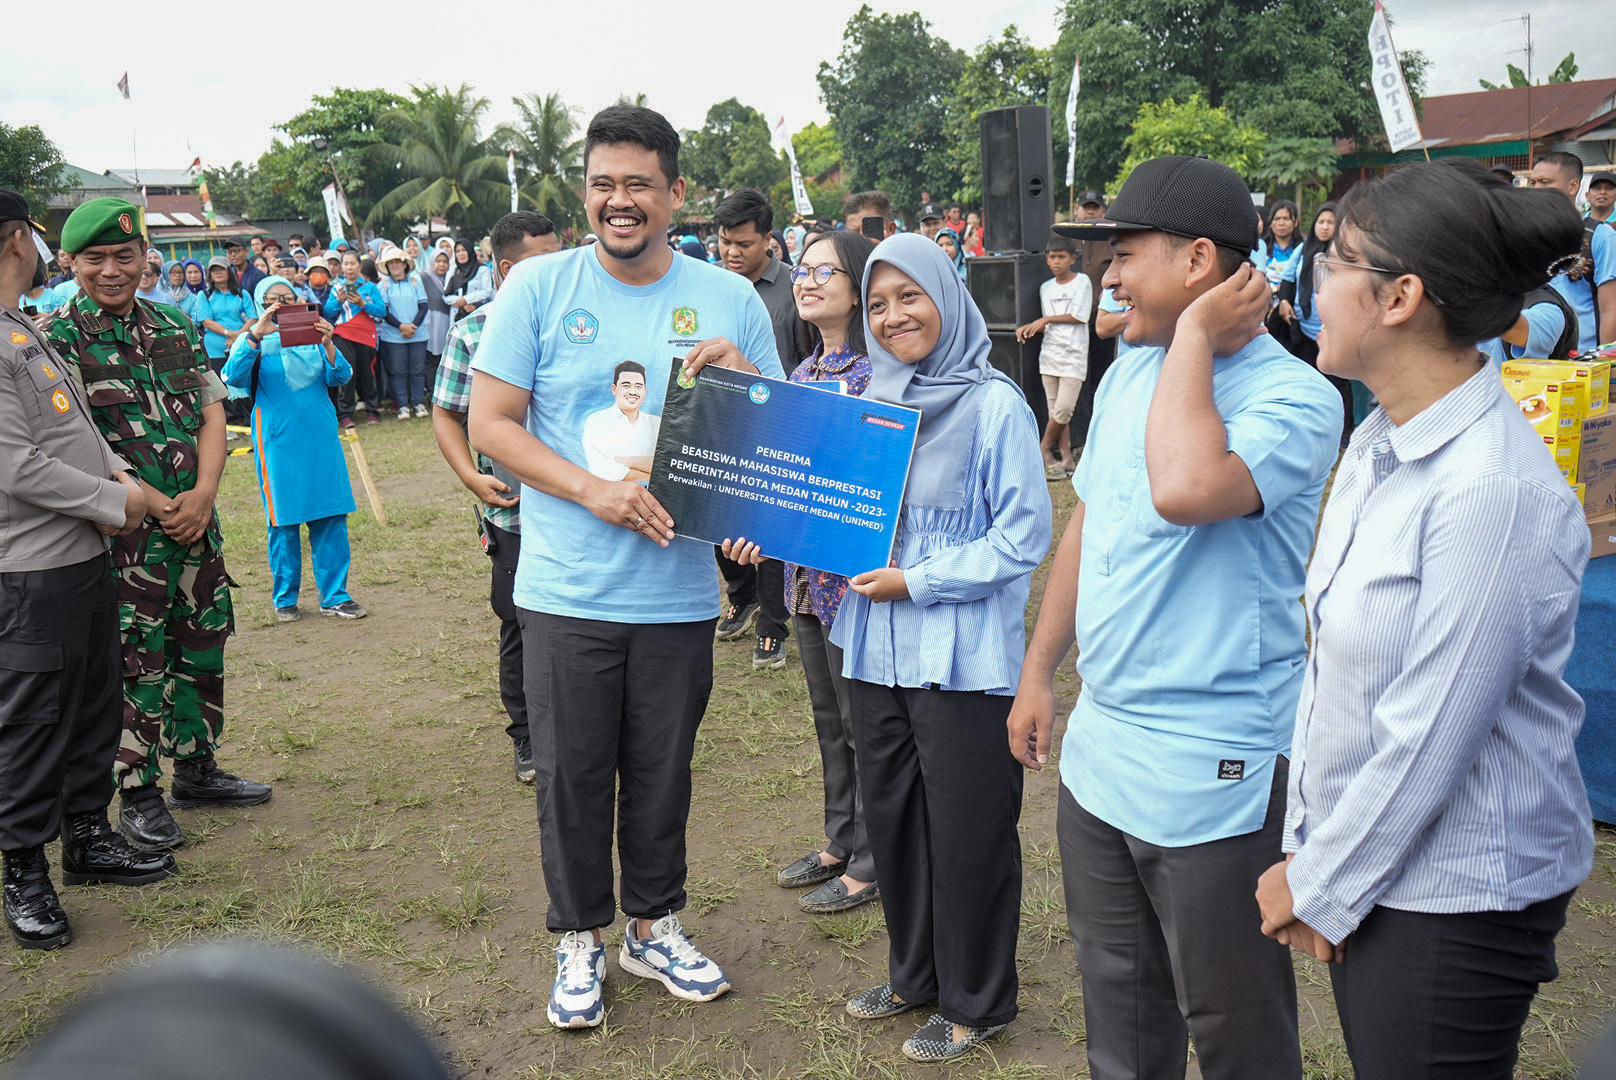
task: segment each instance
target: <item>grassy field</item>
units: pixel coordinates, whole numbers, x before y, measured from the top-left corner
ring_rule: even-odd
[[[273,802],[242,812],[177,814],[189,838],[176,880],[143,888],[83,887],[63,891],[78,940],[58,953],[7,950],[0,961],[0,1060],[19,1054],[59,1013],[111,972],[178,945],[226,936],[295,941],[358,966],[431,1032],[461,1076],[695,1080],[756,1077],[887,1078],[919,1072],[897,1050],[923,1016],[857,1025],[841,1009],[846,996],[884,978],[885,933],[879,909],[808,918],[773,881],[774,869],[822,842],[818,755],[800,665],[754,673],[747,647],[719,644],[717,684],[696,751],[688,930],[728,971],[737,989],[711,1005],[682,1002],[608,964],[606,1024],[588,1033],[553,1031],[543,1013],[553,968],[532,789],[514,783],[496,683],[495,621],[487,606],[488,563],[476,545],[470,501],[439,458],[426,421],[388,422],[361,431],[391,522],[382,529],[365,508],[353,517],[353,592],[373,616],[356,624],[314,617],[285,627],[273,622],[261,508],[247,457],[232,458],[219,501],[237,593],[239,633],[228,648],[227,744],[220,758],[230,768],[277,785]],[[1026,874],[1020,954],[1022,1014],[1004,1038],[943,1074],[973,1080],[1086,1077],[1081,991],[1065,920],[1053,824],[1057,779],[1049,769],[1028,779],[1023,825]],[[1578,1051],[1610,1018],[1616,944],[1616,833],[1602,831],[1594,876],[1579,893],[1560,943],[1561,978],[1541,993],[1527,1029],[1519,1077],[1571,1078]],[[1322,966],[1298,960],[1308,1080],[1350,1078]],[[1077,689],[1069,663],[1056,687],[1068,705]],[[1070,490],[1058,485],[1057,512],[1070,510]],[[316,602],[306,571],[305,610]]]

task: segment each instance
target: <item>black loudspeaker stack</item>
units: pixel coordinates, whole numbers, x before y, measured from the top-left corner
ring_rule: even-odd
[[[1038,367],[1040,337],[1027,344],[1017,343],[1014,329],[1040,316],[1039,286],[1050,277],[1042,250],[1053,222],[1052,149],[1048,108],[1040,105],[983,111],[979,116],[982,148],[983,227],[990,254],[967,261],[968,290],[987,322],[991,344],[991,361],[1021,386],[1042,430],[1048,418]]]

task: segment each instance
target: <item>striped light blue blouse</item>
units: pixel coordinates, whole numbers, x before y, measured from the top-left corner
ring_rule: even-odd
[[[1489,364],[1477,374],[1400,427],[1378,408],[1356,431],[1327,504],[1307,583],[1306,603],[1313,641],[1298,710],[1285,837],[1295,916],[1339,944],[1375,906],[1430,913],[1510,911],[1568,892],[1590,873],[1593,841],[1588,800],[1573,750],[1585,707],[1564,679],[1590,541],[1580,505]]]
[[[970,461],[977,483],[967,486],[967,506],[950,510],[904,505],[899,527],[896,562],[904,571],[911,599],[876,604],[857,592],[847,592],[830,638],[845,651],[844,676],[882,685],[1014,695],[1025,653],[1025,618],[1031,575],[1050,548],[1052,515],[1034,416],[1017,389],[996,379],[983,387]]]

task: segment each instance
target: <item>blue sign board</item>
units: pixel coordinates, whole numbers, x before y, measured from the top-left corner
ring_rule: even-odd
[[[678,535],[714,543],[743,537],[758,544],[764,555],[849,577],[889,565],[920,415],[919,411],[719,367],[704,367],[693,380],[683,379],[677,362],[670,375],[649,484],[650,491],[673,518]]]

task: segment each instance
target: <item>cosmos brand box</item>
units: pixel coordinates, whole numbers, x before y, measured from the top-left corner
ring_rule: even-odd
[[[1587,387],[1583,381],[1550,377],[1504,378],[1504,385],[1511,398],[1516,401],[1525,417],[1546,444],[1552,447],[1563,470],[1569,467],[1568,480],[1576,480],[1576,460],[1581,441],[1581,427],[1585,414]]]
[[[1585,384],[1584,418],[1607,415],[1609,408],[1611,360],[1583,359],[1565,361],[1522,359],[1502,364],[1502,374],[1505,380],[1543,378],[1574,379]]]

